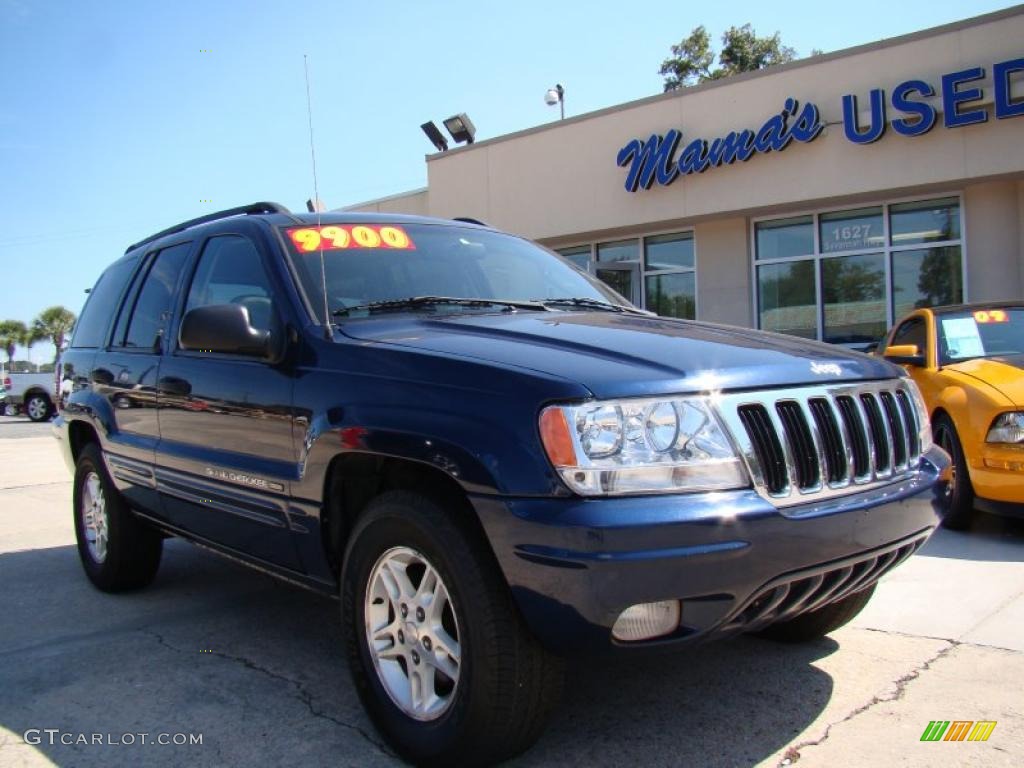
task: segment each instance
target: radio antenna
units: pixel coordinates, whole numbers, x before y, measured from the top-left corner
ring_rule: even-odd
[[[318,190],[315,149],[312,117],[310,83],[308,63],[308,56],[304,54],[304,64],[309,134],[314,190],[313,205],[317,214],[317,231],[320,235],[321,227],[321,203]],[[319,255],[324,315],[324,334],[326,339],[330,340],[332,336],[329,305],[327,291],[324,251],[321,237]]]

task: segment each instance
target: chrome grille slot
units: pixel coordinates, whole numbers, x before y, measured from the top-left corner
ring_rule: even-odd
[[[869,428],[874,456],[874,473],[879,476],[887,476],[891,473],[890,454],[890,447],[891,441],[888,437],[887,427],[883,419],[880,407],[874,394],[865,393],[860,396]]]
[[[916,471],[920,459],[919,420],[906,381],[894,380],[815,386],[720,395],[717,401],[720,415],[736,442],[753,478],[755,490],[779,508],[837,496],[900,479]]]
[[[795,465],[798,487],[803,490],[820,486],[820,470],[817,452],[807,421],[800,405],[794,401],[782,401],[775,406],[780,417]]]
[[[854,474],[857,479],[870,479],[871,467],[871,455],[865,426],[858,407],[851,396],[846,395],[835,398],[848,436],[848,443],[854,459]]]
[[[907,463],[908,447],[902,414],[900,413],[893,394],[887,391],[883,391],[879,394],[892,437],[893,445],[893,462],[896,469],[904,468]]]
[[[765,407],[761,405],[745,405],[738,408],[738,413],[748,434],[754,443],[764,483],[769,493],[773,495],[788,492],[788,473],[783,450]]]
[[[909,461],[915,460],[919,455],[921,450],[917,420],[914,414],[914,409],[906,392],[902,390],[898,390],[895,395],[898,404],[908,431]]]
[[[822,443],[827,465],[827,479],[830,485],[837,485],[847,479],[849,465],[841,433],[832,408],[827,399],[823,398],[810,398],[808,404]]]

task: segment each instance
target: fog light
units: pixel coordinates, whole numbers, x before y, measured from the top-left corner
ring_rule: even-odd
[[[669,634],[677,628],[680,622],[681,614],[679,601],[672,600],[633,605],[620,614],[612,629],[613,638],[625,642],[645,640]]]

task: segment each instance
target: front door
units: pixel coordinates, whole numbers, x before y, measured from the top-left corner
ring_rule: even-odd
[[[158,485],[170,522],[212,542],[278,565],[298,570],[299,562],[290,532],[287,499],[296,468],[292,431],[292,380],[288,370],[257,358],[182,349],[176,347],[162,363],[157,388],[161,440],[157,452]],[[282,333],[275,290],[259,248],[248,237],[233,234],[210,237],[202,247],[181,315],[196,307],[232,303],[247,307],[251,325],[258,329]]]

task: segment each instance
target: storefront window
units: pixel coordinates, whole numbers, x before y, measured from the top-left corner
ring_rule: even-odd
[[[956,240],[960,239],[960,227],[959,202],[955,197],[938,200],[890,205],[890,225],[892,246],[899,246]]]
[[[696,302],[695,275],[692,271],[649,275],[645,278],[646,308],[660,315],[688,319],[694,319]]]
[[[645,239],[645,265],[647,270],[661,270],[681,268],[693,269],[695,265],[695,253],[692,233],[653,236]]]
[[[760,309],[760,325],[762,329],[813,339],[817,337],[814,261],[809,259],[762,266],[758,268],[758,302]]]
[[[881,253],[829,258],[821,260],[821,281],[824,310],[823,340],[832,343],[867,344],[878,340],[886,332],[885,277],[885,256]]]
[[[663,316],[691,319],[696,318],[696,260],[694,236],[692,230],[600,243],[595,246],[581,245],[558,249],[558,253],[592,273],[634,304]]]
[[[591,251],[590,245],[556,250],[559,254],[579,267],[584,270],[589,270]]]
[[[823,214],[819,218],[821,252],[825,254],[849,252],[871,248],[883,248],[885,243],[882,211],[881,207],[876,207],[835,213]]]
[[[935,248],[898,251],[893,254],[892,272],[894,315],[895,320],[917,308],[961,303],[963,299],[961,252],[959,245]]]
[[[754,232],[759,327],[834,343],[862,346],[880,339],[893,322],[914,308],[959,303],[964,300],[959,198],[946,198],[872,206],[755,223]]]
[[[603,243],[599,243],[597,247],[597,261],[602,262],[639,261],[639,242],[635,239]]]
[[[756,227],[757,253],[759,259],[770,259],[809,255],[814,254],[813,216],[806,216],[795,218],[774,220],[758,223]]]

